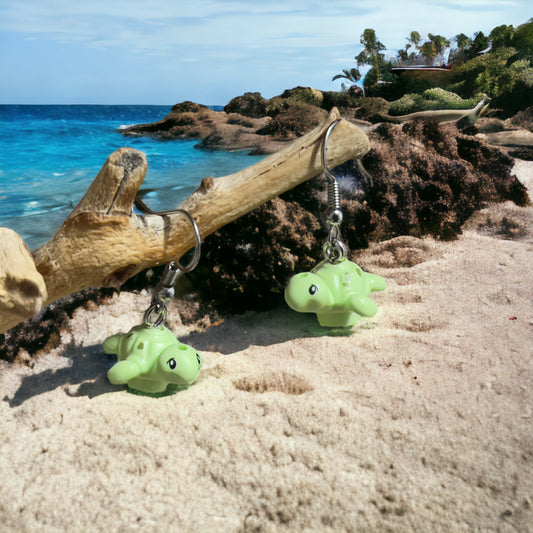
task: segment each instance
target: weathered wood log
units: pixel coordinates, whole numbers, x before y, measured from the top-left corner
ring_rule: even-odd
[[[0,227],[0,334],[26,318],[36,315],[42,307],[47,298],[46,286],[43,278],[36,268],[31,253],[20,236],[12,230]]]
[[[133,203],[147,171],[147,162],[143,153],[130,148],[121,148],[110,156],[83,198],[49,242],[33,252],[36,268],[45,280],[48,295],[43,305],[88,287],[118,287],[129,278],[147,268],[178,259],[196,244],[193,229],[188,219],[181,214],[140,216],[133,211]],[[322,124],[284,149],[239,172],[219,178],[208,177],[203,179],[199,188],[179,206],[194,217],[203,238],[282,193],[321,173],[321,148],[323,136],[330,125],[341,117],[334,107]],[[332,132],[328,141],[327,164],[332,168],[348,160],[361,158],[370,148],[368,138],[360,128],[341,119]],[[0,322],[0,332],[7,330],[4,322]]]
[[[417,119],[431,119],[438,123],[449,122],[455,122],[464,119],[473,124],[477,119],[488,111],[490,99],[488,98],[483,98],[474,108],[467,109],[430,110],[415,112],[409,114],[393,116],[387,114],[383,116],[387,121],[397,123],[402,123]]]

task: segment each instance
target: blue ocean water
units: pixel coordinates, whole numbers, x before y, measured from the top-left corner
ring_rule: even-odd
[[[197,141],[159,141],[148,138],[125,138],[116,130],[125,125],[152,122],[162,119],[170,110],[170,106],[96,105],[0,105],[0,227],[7,227],[19,233],[32,250],[45,243],[52,236],[79,201],[111,153],[120,147],[127,146],[143,151],[148,159],[148,171],[141,190],[150,190],[142,197],[152,210],[171,210],[196,189],[202,179],[207,176],[217,177],[232,173],[251,165],[262,158],[244,152],[221,152],[196,149]]]

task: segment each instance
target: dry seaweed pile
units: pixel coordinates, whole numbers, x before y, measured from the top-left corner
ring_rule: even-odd
[[[12,362],[16,359],[20,362],[31,365],[31,360],[26,357],[48,348],[53,348],[60,343],[60,331],[68,325],[69,320],[79,307],[95,308],[116,291],[116,289],[102,288],[100,289],[86,289],[57,301],[47,307],[34,319],[27,320],[16,326],[4,334],[0,334],[0,358]]]
[[[513,163],[512,158],[472,137],[463,134],[452,124],[439,124],[429,121],[416,121],[405,125],[381,124],[369,134],[372,148],[362,161],[369,174],[362,173],[354,161],[339,167],[334,171],[340,176],[343,198],[343,238],[351,250],[363,248],[371,241],[380,241],[402,235],[421,236],[427,234],[446,240],[455,238],[461,231],[462,224],[476,211],[490,203],[511,200],[522,206],[528,202],[527,189],[510,173]],[[194,274],[194,285],[199,287],[200,297],[211,302],[218,310],[232,313],[270,308],[281,303],[283,290],[289,277],[296,272],[311,269],[322,256],[322,244],[327,235],[320,217],[327,207],[323,180],[317,179],[301,185],[218,231],[206,240],[201,268]]]

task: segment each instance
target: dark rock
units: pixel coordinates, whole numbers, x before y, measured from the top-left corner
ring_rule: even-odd
[[[526,129],[533,133],[533,106],[531,106],[520,112],[505,121],[506,128],[511,129]]]
[[[533,148],[532,148],[524,147],[526,148],[522,148],[512,149],[508,152],[511,157],[520,159],[528,161],[533,161]]]
[[[160,121],[154,123],[133,125],[119,131],[126,136],[150,136],[162,140],[185,139],[203,138],[209,133],[217,118],[217,112],[203,106],[190,110],[192,102],[185,102],[172,107],[176,111],[172,111]]]
[[[256,133],[271,122],[270,117],[256,118],[247,117],[235,113],[229,114],[223,111],[216,111],[204,106],[195,107],[190,101],[175,106],[171,112],[161,121],[150,124],[143,124],[131,126],[120,132],[127,136],[148,135],[160,140],[189,139],[199,139],[198,148],[217,150],[254,150],[254,153],[272,153],[284,147],[287,143],[271,142],[271,139]]]
[[[269,135],[276,139],[293,139],[304,135],[320,124],[325,118],[327,114],[325,110],[309,104],[290,103],[284,103],[269,124],[256,132],[260,135]]]
[[[171,109],[171,113],[196,113],[204,109],[209,109],[208,107],[191,101],[185,101],[174,105]]]
[[[361,104],[361,95],[355,93],[351,91],[322,91],[323,97],[322,107],[328,111],[335,107],[342,109],[350,108],[353,109],[358,108]]]
[[[291,104],[305,104],[318,107],[322,107],[323,101],[323,93],[319,90],[308,87],[303,87],[299,86],[294,88],[285,90],[282,94],[271,99],[268,103],[267,113],[271,116],[275,116],[280,108],[284,105]]]
[[[267,105],[268,101],[262,97],[262,95],[258,92],[248,92],[243,95],[233,98],[224,108],[225,113],[237,113],[244,116],[254,118],[258,118],[266,116],[267,112]]]
[[[379,123],[383,122],[383,117],[387,115],[390,104],[384,99],[380,97],[368,97],[360,100],[361,104],[356,110],[355,114],[355,118],[368,121],[372,123]]]
[[[462,224],[477,210],[492,202],[511,200],[520,205],[525,205],[529,200],[526,189],[511,173],[514,160],[496,148],[487,146],[478,139],[460,133],[453,124],[438,124],[428,121],[414,121],[403,125],[383,124],[369,134],[371,150],[363,159],[363,164],[373,178],[371,185],[366,190],[366,198],[369,208],[375,212],[376,228],[368,238],[372,240],[381,240],[400,235],[420,236],[428,233],[437,238],[453,239],[460,233]]]

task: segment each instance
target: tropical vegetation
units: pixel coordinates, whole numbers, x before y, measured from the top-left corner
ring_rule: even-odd
[[[359,39],[364,49],[355,57],[356,67],[343,70],[342,74],[335,75],[332,79],[345,79],[352,85],[360,83],[363,66],[368,69],[363,82],[366,97],[381,97],[391,101],[399,101],[392,107],[397,111],[407,109],[411,112],[419,106],[424,109],[442,103],[447,107],[454,102],[459,107],[469,107],[472,102],[485,95],[492,99],[492,108],[501,110],[502,116],[508,116],[533,104],[533,18],[528,21],[515,28],[511,25],[496,26],[487,36],[480,31],[470,37],[462,33],[450,38],[429,33],[424,40],[418,31],[411,31],[404,48],[398,51],[395,57],[387,60],[385,54],[386,46],[381,42],[373,29],[366,28]],[[404,67],[409,65],[428,66],[443,66],[444,70],[435,72],[422,69],[398,74],[398,67]],[[434,91],[438,88],[445,92]]]

